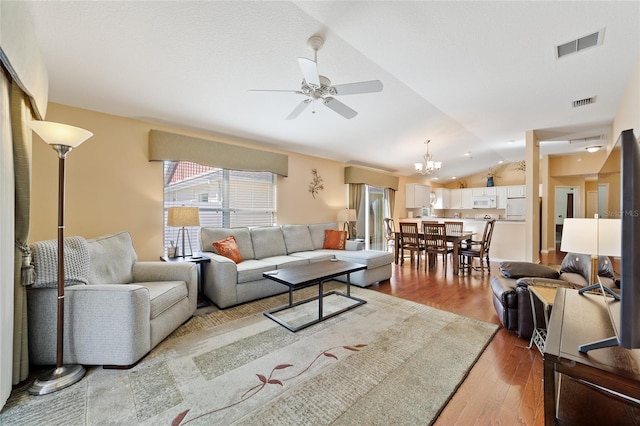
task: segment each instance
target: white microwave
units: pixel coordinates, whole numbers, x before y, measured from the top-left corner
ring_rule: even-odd
[[[495,196],[482,196],[478,197],[474,197],[472,201],[473,201],[472,207],[479,209],[491,209],[496,208],[497,205]]]

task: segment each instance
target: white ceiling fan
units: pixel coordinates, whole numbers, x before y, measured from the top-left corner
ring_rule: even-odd
[[[307,45],[314,51],[314,60],[301,57],[297,58],[304,78],[301,84],[300,90],[263,90],[257,89],[248,91],[255,92],[285,92],[303,95],[307,98],[300,102],[286,118],[288,120],[294,119],[300,115],[308,106],[318,100],[327,107],[344,117],[350,119],[356,116],[357,112],[343,103],[337,100],[334,96],[370,93],[378,92],[382,91],[383,87],[382,83],[378,80],[366,81],[336,85],[332,85],[330,79],[319,74],[317,64],[317,53],[324,43],[324,39],[319,36],[313,36],[308,39]]]

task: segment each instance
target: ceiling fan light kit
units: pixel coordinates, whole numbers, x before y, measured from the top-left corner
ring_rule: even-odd
[[[335,96],[381,92],[383,88],[382,83],[378,80],[365,81],[338,85],[333,86],[329,78],[319,74],[317,64],[317,52],[324,44],[324,40],[321,36],[315,35],[308,39],[307,44],[310,49],[314,51],[314,60],[301,57],[297,58],[301,70],[304,77],[301,84],[300,90],[249,90],[253,91],[280,92],[287,92],[305,96],[306,98],[298,104],[290,114],[285,118],[289,120],[297,118],[309,105],[318,101],[327,107],[345,118],[350,119],[357,115],[357,111],[354,110],[335,98]]]

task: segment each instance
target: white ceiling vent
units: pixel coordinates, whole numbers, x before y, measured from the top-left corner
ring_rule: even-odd
[[[592,97],[586,98],[578,100],[573,101],[572,103],[572,107],[575,108],[584,106],[589,105],[595,103],[596,99],[595,95]]]
[[[567,55],[573,54],[588,48],[596,46],[602,44],[604,36],[604,29],[599,31],[592,34],[587,35],[578,39],[565,43],[556,47],[556,54],[558,59]]]

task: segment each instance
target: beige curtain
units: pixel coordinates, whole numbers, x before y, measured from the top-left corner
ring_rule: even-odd
[[[28,281],[28,271],[32,270],[30,264],[30,255],[27,243],[29,234],[32,156],[32,133],[25,124],[32,119],[29,97],[13,82],[11,87],[10,98],[11,127],[13,144],[15,191],[15,247],[14,270],[14,335],[13,358],[13,374],[12,383],[16,384],[26,379],[29,373],[27,318],[26,289],[23,285],[23,274]]]
[[[385,188],[384,191],[385,196],[385,200],[389,203],[386,207],[385,205],[385,210],[388,210],[388,217],[393,218],[395,207],[395,195],[396,191],[390,188]]]
[[[349,186],[349,204],[348,208],[356,210],[356,216],[359,220],[361,214],[360,210],[362,206],[362,201],[364,197],[365,184],[358,184],[350,183]],[[362,221],[356,221],[356,237],[361,239],[364,235],[364,225]]]

